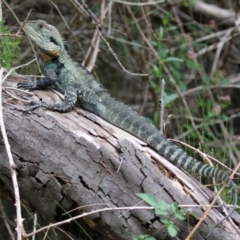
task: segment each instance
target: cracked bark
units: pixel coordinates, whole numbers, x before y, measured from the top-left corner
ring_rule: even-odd
[[[152,193],[159,199],[163,199],[170,203],[174,201],[182,204],[199,205],[208,205],[213,196],[211,192],[191,177],[161,157],[142,142],[129,134],[113,126],[94,115],[79,109],[74,110],[68,113],[62,113],[54,112],[43,109],[38,109],[31,113],[25,113],[8,104],[4,104],[4,118],[13,156],[17,167],[21,198],[34,211],[43,216],[49,223],[62,220],[63,208],[68,211],[79,206],[89,206],[71,214],[75,215],[110,206],[122,207],[127,206],[144,205],[134,193]],[[160,230],[162,226],[152,210],[135,210],[131,211],[109,211],[96,214],[78,221],[93,239],[131,239],[141,234],[153,234],[156,239],[166,239],[166,230]],[[0,144],[0,187],[1,197],[10,198],[12,194],[10,189],[11,183],[9,166],[4,146]],[[181,230],[178,236],[181,239],[185,239],[191,229],[203,214],[205,207],[191,208],[197,219],[192,218],[185,221],[176,221]],[[206,239],[206,231],[223,217],[221,209],[210,211],[210,216],[203,223],[199,232],[195,234],[193,239]],[[228,219],[214,231],[211,239],[236,239],[236,231]],[[47,101],[57,100],[56,94],[46,91],[34,91],[36,96]],[[71,222],[67,229],[78,239],[88,239],[84,233],[71,227]],[[16,82],[23,81],[20,77],[12,77],[5,82],[5,86],[16,86]],[[19,102],[4,94],[5,102],[11,103],[24,108]],[[233,216],[235,223],[240,222],[240,217],[236,212]],[[26,94],[12,91],[20,97],[26,96]]]

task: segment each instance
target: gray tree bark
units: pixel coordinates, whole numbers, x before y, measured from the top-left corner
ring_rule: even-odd
[[[203,186],[189,175],[176,167],[149,148],[140,140],[106,122],[93,114],[79,109],[66,113],[60,113],[42,109],[38,109],[30,113],[19,111],[16,107],[27,108],[22,103],[14,99],[4,92],[4,119],[11,148],[17,168],[21,199],[35,211],[49,222],[56,222],[63,219],[64,210],[69,211],[77,207],[82,207],[77,211],[71,212],[71,216],[107,207],[127,207],[145,205],[134,193],[153,193],[157,199],[162,199],[170,203],[175,201],[180,204],[191,205],[190,209],[196,214],[196,220],[192,217],[185,221],[175,221],[181,230],[178,235],[179,239],[185,239],[192,228],[203,215],[213,196],[210,190]],[[152,234],[157,239],[166,239],[166,231],[152,210],[131,210],[127,211],[106,211],[79,219],[83,227],[93,239],[131,239],[141,234]],[[1,197],[10,199],[12,195],[10,171],[4,145],[0,145],[0,187]],[[209,228],[223,218],[222,208],[211,210],[209,215],[201,225],[199,232],[195,233],[192,239],[205,239]],[[219,240],[238,239],[236,231],[231,221],[227,220],[215,230],[210,238]],[[34,94],[45,101],[55,101],[57,98],[56,94],[49,91],[35,91]],[[19,77],[10,77],[4,86],[16,87],[16,83],[23,80]],[[72,232],[76,239],[88,239],[80,229]],[[4,89],[21,98],[29,96],[25,93],[8,89]],[[235,223],[240,222],[240,216],[234,212],[233,217]]]

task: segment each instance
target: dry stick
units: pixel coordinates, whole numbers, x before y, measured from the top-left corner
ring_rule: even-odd
[[[206,3],[202,1],[197,0],[193,5],[193,10],[196,12],[202,13],[202,14],[213,17],[220,20],[224,21],[229,24],[232,24],[236,22],[236,16],[238,19],[239,15],[239,14],[234,11],[226,9],[220,8],[217,6],[210,4]]]
[[[237,146],[230,140],[232,140],[232,136],[230,135],[228,130],[227,130],[225,125],[222,120],[221,122],[220,120],[220,125],[221,131],[223,134],[225,142],[227,143],[226,146],[227,149],[232,152],[232,149],[235,148],[237,149]],[[234,159],[231,159],[231,162],[236,166],[239,161],[240,157],[239,151],[235,151],[236,157],[234,162]]]
[[[24,234],[24,236],[25,238],[33,236],[33,235],[43,231],[52,227],[56,227],[70,222],[80,218],[83,218],[90,215],[106,211],[125,210],[150,210],[154,209],[153,207],[139,206],[135,206],[131,207],[119,207],[105,208],[85,213],[82,214],[56,223],[52,224],[50,224],[47,226],[40,228],[34,232],[26,234]],[[193,205],[179,205],[179,207],[206,207],[204,206],[209,207],[209,205],[203,205],[199,206]],[[240,163],[239,166],[240,168]]]
[[[194,234],[195,234],[198,228],[201,224],[207,217],[210,210],[211,210],[218,198],[225,187],[224,185],[217,194],[211,204],[204,213],[204,215],[203,215],[195,226],[189,234],[186,239],[186,240],[190,240],[193,235]]]
[[[16,34],[0,34],[0,37],[7,36],[8,37],[12,37],[21,38],[21,36]]]
[[[34,213],[34,217],[33,226],[33,232],[35,232],[37,227],[37,213]],[[35,240],[35,235],[36,237],[35,233],[32,237],[32,240]]]
[[[136,206],[132,207],[119,207],[105,208],[97,210],[92,211],[90,212],[84,213],[80,215],[67,219],[63,221],[58,222],[53,224],[49,224],[48,226],[43,227],[39,229],[34,232],[26,234],[24,234],[24,237],[27,238],[32,236],[33,235],[50,228],[53,227],[59,226],[70,222],[80,218],[83,218],[90,215],[106,211],[123,210],[149,210],[154,209],[153,207],[139,206]]]
[[[211,204],[205,212],[203,216],[200,219],[197,224],[192,230],[186,239],[186,240],[190,240],[193,235],[200,225],[204,220],[207,216],[209,212],[213,207],[215,203],[225,187],[226,186],[223,186],[216,195],[214,199]],[[231,175],[231,178],[233,178],[233,177],[237,171],[240,166],[240,161],[238,165],[235,169]],[[239,234],[240,234],[239,230],[236,229],[238,233]],[[208,232],[208,237],[211,233],[211,230],[209,234]]]
[[[43,240],[45,240],[48,234],[50,227],[49,227],[45,233]]]
[[[2,21],[2,1],[0,0],[0,21]]]
[[[192,230],[189,235],[186,239],[186,240],[190,239],[190,238],[195,232],[199,226],[204,220],[207,217],[208,213],[214,205],[214,204],[217,200],[225,186],[223,186],[219,191],[215,197],[211,204],[205,212],[204,214],[200,219],[197,225]],[[172,140],[173,142],[177,142],[189,147],[190,148],[194,150],[200,154],[204,159],[208,160],[208,158],[210,158],[214,160],[220,164],[222,166],[230,170],[232,170],[228,168],[220,162],[214,158],[210,156],[207,157],[207,154],[206,154],[202,152],[198,149],[193,148],[193,147],[186,144],[178,140]],[[238,168],[240,168],[240,161],[238,165],[235,169],[231,175],[231,179],[237,172]],[[231,222],[233,223],[232,220]]]
[[[149,2],[151,1],[143,3],[128,2],[120,0],[112,0],[112,2],[123,4],[127,5],[136,6],[140,6],[155,5],[161,3],[167,2],[165,1],[167,0],[160,0],[153,2],[155,1]]]
[[[112,19],[112,7],[113,3],[111,0],[109,3],[108,18],[108,25],[107,36],[109,37],[111,35],[111,31]]]
[[[160,115],[159,122],[159,130],[162,135],[163,133],[163,126],[164,110],[164,93],[165,81],[163,78],[161,81],[161,90],[159,102],[159,117]]]
[[[229,36],[231,36],[232,31],[230,28],[222,38],[218,45],[218,47],[214,57],[214,61],[213,62],[211,71],[210,76],[210,78],[213,78],[213,76],[216,70],[217,66],[224,44],[227,42],[226,39],[230,40]]]
[[[228,36],[227,37],[222,39],[223,40],[218,43],[215,43],[206,47],[202,49],[197,52],[196,53],[196,57],[198,57],[205,54],[206,53],[215,49],[218,48],[219,45],[224,43],[227,42],[234,37],[238,36],[240,33],[239,31],[236,31],[232,30],[232,29],[231,27],[232,33],[232,34]],[[236,27],[235,29],[237,29]]]
[[[130,75],[139,76],[148,76],[149,74],[150,73],[145,74],[135,73],[129,72],[122,64],[118,58],[116,54],[113,50],[110,45],[105,38],[105,36],[104,38],[102,34],[98,29],[99,33],[99,34],[105,43],[106,44],[113,55],[114,57],[115,58],[122,69],[122,70]]]
[[[182,144],[190,148],[199,153],[202,157],[203,158],[208,161],[211,166],[213,166],[211,162],[209,162],[209,159],[216,161],[220,165],[226,168],[231,171],[233,170],[227,167],[216,159],[202,152],[198,149],[196,149],[191,146],[179,141],[172,140],[173,142],[177,142]],[[214,199],[214,200],[211,204],[207,210],[204,214],[202,218],[200,218],[198,226],[200,225],[203,220],[207,217],[206,215],[213,206],[216,201],[217,198],[221,193],[225,186],[223,186],[223,188],[219,191]],[[238,167],[236,167],[236,168],[233,172],[232,177],[235,173],[237,176],[236,170],[237,172]],[[226,214],[228,214],[226,208],[223,206],[222,206],[225,213]],[[231,218],[229,218],[229,221],[233,224],[234,224]],[[221,204],[223,203],[222,199],[219,197]],[[217,192],[216,186],[214,185],[215,192]],[[211,230],[209,234],[210,236],[211,232]],[[192,233],[191,231],[190,235]],[[195,227],[194,229],[196,229]],[[239,164],[240,166],[240,163]]]
[[[17,220],[16,219],[17,225],[16,229],[17,233],[17,240],[21,240],[22,239],[23,225],[23,220],[21,212],[21,207],[19,189],[17,180],[16,169],[16,165],[13,160],[12,154],[11,153],[11,149],[9,144],[5,127],[3,118],[2,103],[2,86],[3,68],[1,68],[0,71],[0,123],[2,135],[5,146],[6,151],[8,156],[10,167],[11,175],[14,191]]]
[[[80,0],[85,10],[88,14],[88,16],[92,18],[93,22],[94,20],[96,24],[97,21],[97,17],[95,15],[88,6],[85,2],[85,0]]]
[[[81,65],[85,66],[90,72],[90,68],[86,67],[86,61],[88,58],[91,52],[94,45],[97,40],[95,39],[99,38],[98,29],[96,29],[92,38],[90,46],[87,51],[81,64]]]
[[[87,19],[92,18],[93,21],[93,19],[96,20],[96,18],[94,14],[93,14],[85,3],[81,3],[84,5],[82,7],[82,5],[76,0],[68,0],[76,9],[77,11]],[[84,7],[83,7],[84,6],[85,6],[86,9],[84,9]]]
[[[68,232],[66,232],[62,229],[58,227],[55,228],[59,230],[57,231],[63,232],[61,233],[65,235],[69,238],[67,239],[74,240],[69,234],[66,233]]]
[[[90,48],[88,49],[87,56],[84,57],[88,58],[89,56],[90,53],[90,59],[86,68],[91,72],[94,66],[95,65],[99,50],[100,42],[100,36],[99,34],[100,30],[99,30],[101,24],[102,24],[105,17],[105,10],[104,12],[105,5],[105,1],[102,1],[101,7],[100,10],[100,19],[99,23],[100,25],[97,25],[97,27],[95,31],[93,39],[92,39]]]

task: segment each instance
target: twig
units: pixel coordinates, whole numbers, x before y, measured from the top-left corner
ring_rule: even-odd
[[[127,5],[136,6],[140,6],[155,5],[161,3],[167,2],[165,1],[167,0],[160,0],[153,2],[155,1],[149,2],[151,1],[143,3],[128,2],[120,0],[112,0],[112,2],[123,4]]]
[[[163,133],[163,126],[164,110],[164,93],[165,81],[163,78],[161,81],[161,89],[159,103],[159,130],[162,135]]]
[[[2,81],[3,72],[3,68],[1,68],[0,71],[0,123],[2,135],[6,150],[9,161],[11,174],[14,191],[17,220],[16,219],[17,225],[16,229],[17,233],[17,240],[21,240],[22,239],[23,227],[23,221],[24,219],[22,218],[21,209],[20,196],[18,184],[17,180],[16,169],[16,165],[13,160],[13,157],[12,157],[10,144],[9,144],[5,127],[3,118],[2,103],[2,83],[4,80]]]
[[[14,37],[21,38],[21,36],[16,34],[0,34],[0,37],[5,37],[3,36],[10,37]]]
[[[103,24],[103,21],[105,17],[105,1],[102,1],[101,7],[100,9],[100,13],[99,24],[98,24],[91,42],[90,48],[89,48],[85,57],[85,59],[82,63],[89,71],[93,71],[92,70],[94,66],[98,55],[100,43],[100,37],[99,32],[101,28],[100,26]],[[85,66],[86,62],[86,58],[87,60],[89,57],[90,54],[90,59],[88,62],[87,66]]]
[[[195,11],[201,13],[205,15],[213,17],[217,19],[223,20],[225,22],[229,24],[235,23],[239,16],[240,15],[235,12],[234,11],[221,8],[218,7],[218,6],[206,3],[202,1],[197,0],[193,5],[194,12]]]
[[[37,213],[34,213],[34,219],[33,228],[33,232],[35,232],[37,227]],[[35,233],[32,237],[32,240],[35,240],[35,235],[36,237]]]
[[[1,0],[0,1],[0,21],[2,21],[2,4]]]
[[[211,204],[204,213],[204,215],[203,215],[195,226],[187,237],[186,240],[190,240],[193,235],[194,234],[195,234],[198,228],[201,224],[207,217],[209,212],[213,207],[218,198],[225,187],[224,185],[219,191],[215,197]]]
[[[87,19],[89,20],[89,19],[93,21],[95,20],[95,24],[97,21],[95,15],[93,14],[87,6],[85,2],[82,1],[82,5],[76,0],[68,0],[76,9],[77,11]]]
[[[222,51],[224,44],[227,42],[226,39],[230,40],[229,36],[231,36],[232,31],[231,29],[227,31],[225,35],[221,38],[221,40],[218,44],[217,50],[215,54],[214,59],[212,66],[211,72],[210,74],[210,78],[213,78],[214,76],[215,70],[216,72],[218,62],[220,57],[220,55]]]
[[[67,232],[62,229],[58,227],[55,228],[57,229],[61,232],[63,232],[61,233],[65,235],[71,240],[75,240],[68,234],[67,233]]]
[[[34,232],[26,234],[24,234],[24,236],[25,238],[30,237],[34,234],[36,234],[47,229],[49,229],[53,227],[59,226],[64,224],[69,223],[77,219],[81,218],[94,214],[107,211],[124,210],[138,210],[136,209],[143,210],[149,210],[154,209],[153,207],[141,206],[136,206],[132,207],[117,207],[105,208],[97,210],[92,211],[90,212],[84,213],[80,215],[67,219],[63,221],[58,222],[53,224],[49,224],[48,226],[43,227],[39,229]]]
[[[116,60],[117,60],[118,64],[121,66],[122,70],[130,75],[139,76],[148,76],[149,74],[150,73],[145,74],[135,73],[129,72],[122,64],[118,58],[116,54],[113,50],[108,42],[105,38],[100,31],[101,30],[98,30],[99,34],[102,38],[105,43],[108,47],[111,52]]]
[[[29,100],[25,100],[20,98],[5,90],[5,93],[10,96],[14,99],[15,99],[22,102],[30,104],[28,103],[32,102]]]

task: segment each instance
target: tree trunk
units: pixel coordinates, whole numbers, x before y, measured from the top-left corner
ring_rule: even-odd
[[[91,113],[78,109],[65,113],[55,112],[40,108],[30,113],[19,111],[16,107],[27,108],[4,92],[4,119],[11,148],[17,168],[21,199],[34,211],[43,216],[49,222],[57,222],[67,217],[63,217],[64,210],[69,211],[77,207],[83,207],[77,211],[71,212],[71,216],[107,207],[117,207],[146,206],[136,195],[136,193],[153,193],[157,199],[162,199],[169,203],[176,201],[180,204],[191,205],[190,210],[196,214],[196,218],[191,218],[185,221],[175,220],[180,229],[178,239],[185,239],[192,228],[203,215],[207,207],[199,207],[199,205],[209,205],[213,195],[209,190],[183,171],[179,169],[153,151],[144,143],[133,136],[117,128]],[[131,239],[141,234],[151,234],[157,239],[170,239],[159,220],[155,215],[153,210],[137,210],[123,211],[115,210],[92,214],[78,220],[85,231],[94,239]],[[0,145],[0,188],[2,197],[12,195],[9,165],[4,146]],[[205,239],[208,229],[224,217],[221,208],[211,210],[209,215],[201,225],[199,232],[195,233],[192,239]],[[211,239],[237,239],[237,234],[233,224],[227,220],[212,233]],[[35,95],[45,101],[54,101],[58,98],[55,93],[48,91],[34,91]],[[80,229],[71,227],[72,221],[68,226],[68,231],[72,233],[76,239],[89,239]],[[4,86],[16,86],[16,83],[23,80],[19,77],[10,77]],[[25,93],[11,90],[11,94],[16,94],[20,99],[29,95]],[[240,222],[240,216],[235,212],[233,216],[234,222]],[[15,104],[15,108],[7,103]]]

